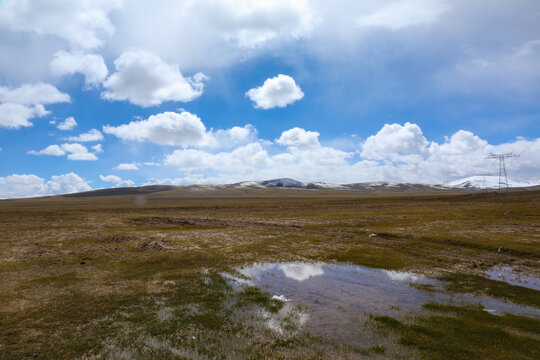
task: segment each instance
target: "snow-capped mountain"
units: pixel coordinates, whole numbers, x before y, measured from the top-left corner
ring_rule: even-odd
[[[499,188],[499,176],[489,176],[477,175],[459,179],[445,184],[450,187],[459,188],[467,188],[474,189],[472,188],[484,189],[482,188],[494,189]],[[508,187],[526,187],[540,185],[540,182],[536,183],[523,183],[515,181],[508,179]],[[506,180],[502,177],[500,187],[502,188],[506,188]]]

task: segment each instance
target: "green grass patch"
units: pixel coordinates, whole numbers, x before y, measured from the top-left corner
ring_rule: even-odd
[[[450,273],[439,277],[439,280],[447,282],[446,289],[453,292],[467,292],[487,295],[512,301],[520,304],[540,307],[540,291],[520,286],[511,285],[505,282],[494,280],[478,275],[455,273]]]
[[[399,343],[406,346],[414,347],[421,351],[422,357],[426,359],[458,359],[538,359],[540,355],[540,340],[538,340],[540,321],[533,319],[511,315],[498,316],[490,314],[480,308],[469,308],[429,303],[423,308],[445,314],[419,317],[414,323],[407,324],[386,316],[373,317],[375,321],[397,332],[400,336]]]

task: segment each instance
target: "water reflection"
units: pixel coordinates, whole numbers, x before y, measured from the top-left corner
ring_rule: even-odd
[[[491,279],[505,282],[512,285],[520,286],[529,288],[540,291],[540,278],[529,276],[524,275],[518,272],[512,267],[506,266],[502,266],[504,267],[495,268],[485,272],[485,275]]]
[[[282,335],[288,332],[291,333],[301,330],[308,321],[310,317],[309,313],[303,309],[290,303],[285,303],[281,309],[276,313],[271,313],[262,309],[260,315],[265,322],[267,327],[279,334]]]
[[[539,309],[506,302],[485,296],[478,296],[471,294],[449,294],[442,291],[443,283],[416,273],[384,270],[344,264],[306,263],[294,262],[292,263],[268,263],[256,264],[238,269],[239,276],[227,276],[237,286],[257,286],[271,293],[274,299],[283,301],[285,307],[277,314],[262,314],[269,328],[281,333],[283,323],[287,322],[289,328],[294,324],[299,328],[304,328],[315,334],[330,334],[342,340],[355,337],[353,329],[359,328],[368,314],[401,317],[425,312],[421,305],[430,302],[444,303],[455,305],[482,305],[491,313],[501,314],[505,312],[529,316],[540,317]],[[294,310],[300,303],[308,306],[300,311]],[[431,291],[422,290],[428,286]]]
[[[279,265],[279,269],[283,271],[284,275],[287,277],[295,280],[301,282],[308,279],[312,277],[323,275],[324,271],[321,264],[308,264],[300,262],[296,262],[292,263],[283,264]]]
[[[422,275],[416,274],[409,272],[403,272],[387,270],[383,270],[383,271],[391,280],[405,282],[411,282],[413,283],[418,282],[425,279],[426,278]]]

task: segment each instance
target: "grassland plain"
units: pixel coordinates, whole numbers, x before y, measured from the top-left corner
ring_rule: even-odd
[[[540,321],[533,317],[491,314],[480,308],[427,303],[421,316],[397,318],[367,313],[364,320],[365,332],[353,345],[302,331],[292,322],[279,333],[259,322],[261,313],[278,314],[284,305],[256,286],[235,290],[221,274],[254,262],[342,262],[384,269],[413,271],[443,280],[447,291],[480,294],[540,308],[540,291],[485,278],[480,272],[502,264],[530,276],[540,277],[540,191],[520,191],[505,193],[419,194],[367,195],[327,190],[267,189],[204,191],[175,189],[145,194],[144,202],[129,193],[117,196],[58,197],[0,201],[0,359],[130,359],[202,359],[327,358],[540,359]]]

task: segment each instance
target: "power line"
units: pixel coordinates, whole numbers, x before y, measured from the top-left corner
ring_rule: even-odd
[[[505,179],[505,181],[507,191],[509,187],[508,183],[508,179],[504,159],[507,158],[516,158],[520,156],[521,155],[514,154],[511,152],[509,153],[502,154],[498,154],[490,153],[487,157],[487,159],[498,159],[499,161],[499,179],[498,188],[500,191],[501,187],[501,182],[503,175]]]

